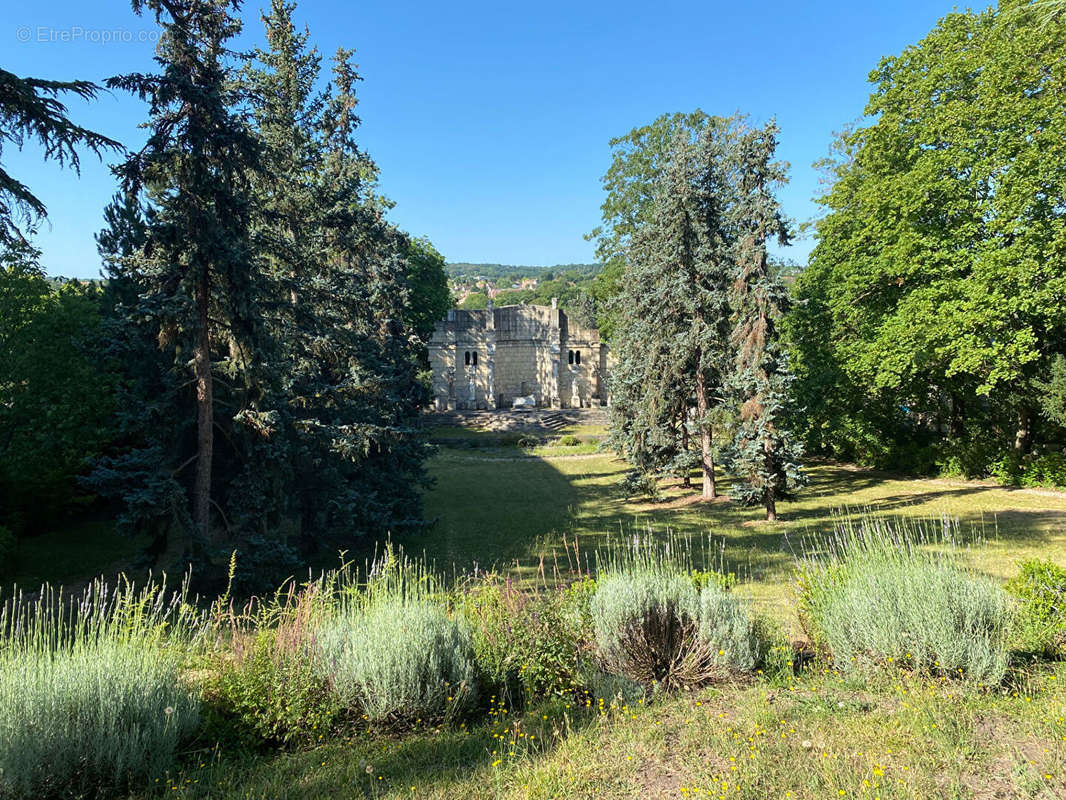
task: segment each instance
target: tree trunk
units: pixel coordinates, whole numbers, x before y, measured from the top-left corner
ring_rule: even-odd
[[[1030,452],[1032,443],[1032,417],[1030,409],[1024,406],[1018,410],[1018,424],[1014,445],[1015,452],[1019,455],[1024,455]]]
[[[964,433],[965,405],[963,399],[958,395],[953,393],[951,396],[951,411],[949,421],[949,435],[953,438],[961,438]]]
[[[766,520],[770,522],[777,522],[776,506],[776,502],[772,491],[768,491],[766,494]]]
[[[702,485],[702,497],[707,500],[716,499],[716,490],[712,449],[711,428],[706,419],[708,408],[706,389],[702,372],[697,374],[696,386],[697,410],[699,422],[701,449]]]
[[[682,412],[681,435],[682,433],[682,450],[687,456],[689,449],[689,434],[687,426],[687,421],[688,413],[687,410]],[[689,468],[685,467],[683,473],[683,488],[691,488],[691,476]]]
[[[196,291],[199,327],[194,355],[194,368],[196,381],[198,420],[197,448],[198,453],[193,502],[193,512],[194,522],[200,535],[206,539],[210,539],[210,514],[213,447],[213,391],[211,373],[211,358],[208,311],[208,287],[207,276],[203,275]]]

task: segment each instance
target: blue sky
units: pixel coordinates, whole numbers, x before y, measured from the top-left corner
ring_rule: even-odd
[[[811,164],[826,155],[834,133],[860,117],[870,88],[865,79],[881,58],[917,41],[954,7],[945,2],[907,0],[866,4],[854,0],[750,3],[698,2],[435,2],[303,0],[296,14],[326,55],[339,46],[356,48],[361,75],[362,144],[381,167],[383,191],[397,203],[391,218],[410,233],[428,236],[448,260],[541,265],[592,261],[593,247],[582,236],[599,222],[600,178],[609,163],[608,140],[665,112],[701,108],[710,113],[748,112],[757,123],[776,116],[781,129],[780,156],[791,163],[791,184],[780,194],[785,211],[798,222],[814,217],[820,176]],[[122,72],[152,70],[154,26],[133,14],[128,3],[54,0],[36,5],[5,0],[0,38],[3,67],[20,75],[99,80]],[[50,216],[37,240],[50,274],[89,277],[100,273],[93,237],[115,185],[106,165],[86,156],[81,177],[41,162],[39,150],[30,145],[21,153],[6,148],[2,163],[46,202]],[[71,102],[73,119],[131,145],[142,142],[143,105],[116,93],[89,104]],[[245,45],[261,37],[258,2],[243,8]],[[801,240],[782,254],[804,264],[813,242]]]

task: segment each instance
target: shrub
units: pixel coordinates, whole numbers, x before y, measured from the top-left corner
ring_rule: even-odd
[[[1006,588],[1018,601],[1018,611],[1014,632],[1014,647],[1019,650],[1054,658],[1066,655],[1066,570],[1048,561],[1030,560],[1021,564],[1020,574],[1008,581]]]
[[[1040,455],[1018,456],[1013,451],[1005,455],[992,465],[991,475],[1006,485],[1051,488],[1066,486],[1066,454],[1059,452],[1051,452]]]
[[[657,480],[654,475],[638,470],[630,470],[622,477],[617,485],[618,491],[622,498],[627,500],[633,497],[642,497],[657,500],[661,498],[661,494]]]
[[[517,446],[522,448],[529,449],[538,447],[541,443],[538,437],[530,435],[522,435],[517,441]]]
[[[568,434],[559,438],[557,443],[561,446],[572,447],[581,445],[581,439],[574,435]]]
[[[16,562],[17,552],[17,540],[13,532],[7,527],[0,525],[0,579],[8,577],[13,573]]]
[[[587,671],[584,656],[589,636],[583,608],[591,581],[582,582],[568,588],[540,591],[518,589],[509,583],[491,577],[477,582],[460,594],[461,608],[471,627],[475,655],[481,674],[508,707],[540,698],[572,694],[584,687]]]
[[[810,560],[802,570],[800,606],[805,624],[812,628],[812,639],[828,649],[838,669],[850,669],[867,662],[896,663],[924,672],[969,678],[980,683],[995,684],[1002,680],[1008,664],[1007,640],[1013,618],[1009,598],[998,584],[955,567],[944,555],[921,551],[906,530],[875,521],[865,521],[858,528],[840,531],[833,556]]]
[[[1047,487],[1052,488],[1066,485],[1066,454],[1059,452],[1051,452],[1032,458],[1025,466],[1021,481],[1024,486],[1035,487]]]
[[[172,763],[179,745],[197,730],[200,702],[195,691],[179,680],[180,657],[193,636],[193,618],[179,598],[168,602],[160,585],[137,593],[130,585],[111,592],[101,583],[94,583],[77,603],[48,591],[34,604],[11,601],[0,613],[0,785],[0,797],[111,796],[163,773]]]
[[[476,696],[475,668],[471,635],[465,626],[450,618],[444,608],[427,598],[397,596],[372,599],[366,604],[353,601],[321,624],[316,633],[317,665],[321,675],[327,678],[339,702],[348,709],[363,715],[372,723],[389,726],[406,726],[418,721],[442,720],[465,710]]]
[[[279,594],[272,603],[254,613],[248,608],[241,619],[222,614],[216,623],[225,634],[210,658],[204,686],[206,723],[204,733],[209,739],[249,746],[265,744],[312,744],[327,734],[341,711],[327,680],[315,668],[312,649],[311,628],[322,599],[319,585],[313,584],[298,593]]]
[[[759,645],[751,617],[736,598],[714,585],[698,589],[690,576],[649,568],[610,573],[599,580],[590,608],[596,644],[605,669],[645,685],[669,689],[697,686],[735,672],[751,670],[759,660]]]

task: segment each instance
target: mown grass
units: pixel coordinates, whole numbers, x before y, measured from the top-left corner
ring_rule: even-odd
[[[554,453],[537,458],[505,451],[473,451],[444,448],[428,464],[436,485],[426,495],[426,517],[437,521],[432,529],[404,542],[410,552],[423,552],[440,568],[460,570],[497,566],[525,580],[536,580],[540,572],[574,567],[574,543],[586,555],[615,537],[653,531],[714,543],[714,565],[735,573],[756,601],[787,617],[791,616],[791,567],[806,537],[829,534],[841,514],[862,512],[885,517],[958,519],[963,538],[973,537],[972,546],[960,548],[960,556],[969,566],[1003,580],[1016,574],[1018,560],[1039,557],[1066,564],[1066,493],[1008,488],[986,483],[915,479],[830,463],[809,463],[811,485],[793,502],[781,503],[778,524],[764,523],[760,509],[745,508],[725,498],[713,503],[698,502],[695,489],[684,489],[676,481],[664,484],[664,501],[656,503],[622,499],[613,489],[628,467],[610,453],[577,456]],[[719,493],[728,494],[729,478],[719,475]]]

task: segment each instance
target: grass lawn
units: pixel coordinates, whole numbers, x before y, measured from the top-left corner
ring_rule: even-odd
[[[159,778],[142,797],[213,798],[437,798],[441,800],[564,798],[710,798],[747,800],[852,798],[926,800],[945,798],[1058,800],[1066,796],[1066,662],[1018,666],[1003,685],[991,690],[894,669],[841,675],[817,659],[787,677],[745,680],[687,693],[634,700],[605,690],[589,696],[557,698],[524,710],[502,709],[494,696],[482,698],[482,715],[463,723],[386,735],[368,730],[328,739],[311,749],[247,752],[192,749],[184,754],[183,769]],[[810,465],[811,485],[796,502],[781,504],[782,522],[766,525],[758,511],[726,501],[696,503],[695,491],[672,485],[658,503],[625,501],[612,489],[627,467],[610,455],[549,446],[532,453],[488,441],[473,447],[444,447],[428,466],[436,484],[426,497],[426,514],[437,522],[430,530],[400,541],[411,554],[424,553],[441,570],[500,569],[525,582],[572,571],[613,536],[652,532],[712,545],[707,560],[739,575],[741,586],[767,613],[796,630],[790,571],[806,537],[829,533],[840,514],[850,511],[919,518],[958,518],[968,543],[960,553],[973,567],[1004,578],[1014,573],[1017,559],[1035,555],[1066,564],[1066,494],[971,483],[908,479],[824,462]]]
[[[45,534],[20,540],[14,572],[1,581],[4,590],[14,584],[26,590],[35,591],[45,582],[69,587],[82,584],[93,576],[104,575],[110,577],[124,571],[129,572],[129,564],[141,555],[148,542],[148,536],[130,537],[118,533],[113,522],[108,520],[94,520],[71,524]]]
[[[1008,488],[984,483],[905,478],[826,462],[809,465],[811,483],[795,501],[779,504],[780,523],[766,524],[759,509],[741,507],[725,498],[710,504],[699,502],[695,491],[669,486],[661,503],[622,500],[612,488],[626,470],[625,463],[605,453],[573,455],[558,447],[539,457],[511,448],[468,450],[443,448],[428,466],[436,484],[426,497],[426,515],[437,522],[430,531],[401,541],[411,553],[424,553],[441,569],[463,571],[471,568],[508,570],[527,580],[535,580],[539,570],[571,569],[575,537],[583,560],[613,537],[653,531],[664,537],[668,530],[693,542],[697,553],[709,548],[713,565],[735,572],[755,599],[790,615],[789,581],[796,555],[809,537],[830,532],[838,515],[859,511],[888,516],[958,519],[965,540],[964,557],[978,569],[1005,579],[1015,572],[1018,559],[1039,556],[1066,565],[1066,493]],[[728,494],[728,479],[720,479],[720,493]]]
[[[160,779],[158,796],[190,798],[436,798],[446,800],[493,798],[706,798],[826,800],[839,797],[926,800],[937,798],[1025,798],[1053,800],[1066,796],[1066,663],[1036,669],[1001,692],[985,693],[949,682],[918,681],[903,671],[848,678],[820,668],[778,684],[758,682],[715,688],[646,702],[604,698],[585,702],[558,700],[519,714],[488,701],[489,718],[482,724],[416,731],[399,738],[360,734],[308,750],[245,758],[204,755],[200,765]]]

